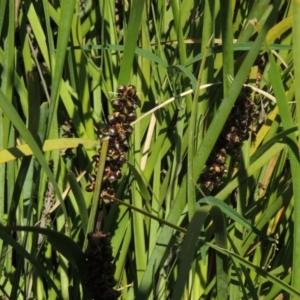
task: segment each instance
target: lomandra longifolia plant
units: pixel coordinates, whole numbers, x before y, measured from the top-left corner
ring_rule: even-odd
[[[136,94],[136,88],[132,85],[122,86],[118,87],[117,97],[110,102],[113,108],[113,113],[107,117],[107,123],[106,127],[100,129],[100,140],[108,140],[108,147],[100,193],[99,206],[99,215],[102,213],[103,206],[113,202],[113,198],[115,194],[114,184],[122,177],[121,170],[122,166],[126,161],[126,156],[129,146],[128,140],[129,136],[133,131],[133,127],[129,124],[137,119],[135,112],[139,100]],[[94,232],[88,233],[88,246],[85,252],[87,275],[86,282],[91,295],[93,299],[117,299],[121,293],[113,289],[116,284],[114,276],[115,267],[113,263],[112,249],[110,243],[109,235],[100,231],[99,225],[97,225]],[[94,191],[99,165],[101,149],[100,147],[99,154],[94,156],[95,166],[95,174],[90,174],[89,179],[90,183],[86,188],[87,191],[92,192]]]

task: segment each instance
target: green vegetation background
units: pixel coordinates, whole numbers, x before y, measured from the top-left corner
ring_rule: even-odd
[[[85,190],[92,167],[91,162],[99,147],[97,131],[105,125],[105,115],[113,110],[109,104],[119,84],[134,84],[141,101],[128,155],[128,164],[122,169],[123,176],[116,186],[119,202],[104,208],[102,231],[110,234],[115,266],[115,278],[123,299],[251,299],[300,298],[300,207],[300,169],[298,139],[300,111],[296,109],[300,98],[300,1],[249,1],[135,0],[125,1],[59,0],[20,1],[0,0],[0,9],[0,294],[11,299],[88,299],[84,282],[83,252],[87,244],[86,235],[95,224],[89,209],[98,198]],[[246,79],[250,85],[256,86],[257,68],[253,67],[258,54],[265,54],[267,61],[261,80],[257,106],[265,118],[241,148],[241,164],[236,168],[230,168],[221,186],[211,193],[198,180]]]

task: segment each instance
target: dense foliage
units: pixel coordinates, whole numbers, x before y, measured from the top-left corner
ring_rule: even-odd
[[[122,0],[34,0],[0,0],[0,295],[4,299],[127,299],[272,299],[300,297],[300,252],[297,246],[300,241],[300,166],[298,138],[300,112],[296,108],[300,98],[300,39],[300,4],[296,1],[261,1]]]

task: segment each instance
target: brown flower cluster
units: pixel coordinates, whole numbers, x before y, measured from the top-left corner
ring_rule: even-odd
[[[102,188],[100,194],[100,198],[106,203],[111,201],[108,196],[115,197],[114,187],[111,185],[122,177],[121,170],[122,165],[126,162],[126,154],[128,150],[128,136],[133,133],[133,127],[129,124],[137,119],[135,112],[139,100],[136,94],[136,89],[134,85],[122,86],[124,85],[118,87],[117,97],[110,102],[114,110],[112,114],[108,116],[106,127],[100,131],[100,139],[109,139],[109,143],[102,183]],[[96,175],[92,174],[89,177],[90,184],[86,187],[86,191],[93,192],[95,187]],[[100,157],[100,149],[99,154],[94,156],[93,159],[96,162],[95,167],[95,172],[97,173]]]
[[[252,122],[257,119],[259,112],[256,106],[251,99],[252,88],[245,86],[242,90],[235,103],[216,144],[211,154],[206,163],[206,168],[200,179],[203,184],[211,191],[221,185],[223,178],[228,172],[225,161],[229,154],[232,158],[234,164],[237,164],[240,158],[240,151],[244,141],[248,140]]]
[[[89,241],[87,249],[85,252],[85,260],[87,276],[86,281],[88,289],[90,293],[92,299],[97,300],[115,300],[120,296],[120,292],[113,289],[116,283],[114,276],[115,267],[113,263],[112,249],[110,244],[110,240],[107,234],[103,234],[101,231],[96,233],[90,233],[88,236],[88,241]]]

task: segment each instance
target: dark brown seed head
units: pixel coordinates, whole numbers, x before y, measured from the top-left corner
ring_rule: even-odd
[[[133,99],[129,98],[128,98],[126,102],[126,107],[131,108],[133,108],[135,104],[135,101]]]
[[[127,138],[125,133],[124,132],[120,132],[118,135],[118,139],[121,143],[122,141],[124,145],[126,141],[127,142],[126,138]]]
[[[112,183],[116,181],[117,180],[117,176],[116,173],[112,172],[111,172],[108,177],[109,182]]]
[[[136,96],[136,87],[133,85],[128,85],[127,87],[126,94],[130,97],[134,96],[135,94]]]
[[[118,180],[122,178],[122,174],[120,170],[119,170],[115,173]]]
[[[126,164],[126,155],[125,154],[121,154],[119,160],[119,162],[122,166],[125,162]]]
[[[134,133],[133,132],[133,127],[130,125],[125,125],[124,123],[123,127],[124,131],[130,134]]]
[[[94,184],[90,184],[86,186],[85,189],[87,192],[93,192],[94,190]]]
[[[118,98],[111,100],[111,104],[114,109],[118,109],[119,110],[123,108],[123,105],[120,99]]]
[[[117,90],[118,91],[118,95],[121,96],[122,96],[126,93],[127,89],[127,87],[123,85],[120,85]]]
[[[96,181],[96,175],[94,174],[89,174],[89,182],[91,183],[95,183]]]
[[[94,155],[93,157],[92,155],[92,160],[95,162],[99,162],[100,160],[100,155]]]
[[[108,115],[108,119],[107,117],[108,121],[108,123],[112,125],[114,125],[118,122],[118,118],[113,115]]]
[[[118,111],[118,119],[119,123],[125,123],[127,119],[127,115],[122,113],[119,113]]]
[[[137,118],[136,114],[134,112],[130,112],[127,116],[127,120],[128,122],[132,122],[136,120]]]

